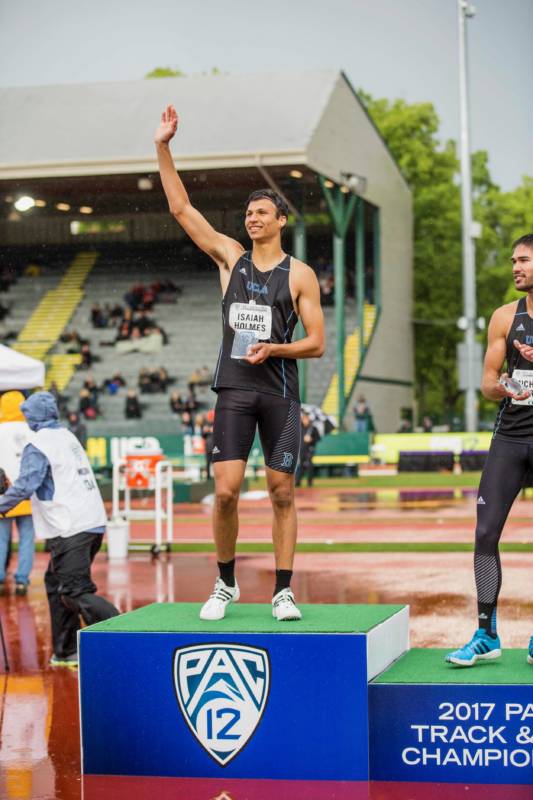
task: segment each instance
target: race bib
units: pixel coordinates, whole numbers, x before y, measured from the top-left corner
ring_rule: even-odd
[[[533,370],[515,369],[513,371],[512,378],[518,381],[523,386],[524,390],[528,390],[533,393]],[[514,398],[510,401],[515,405],[533,406],[533,396],[530,396],[524,400],[517,401]]]
[[[272,307],[265,305],[260,305],[244,303],[232,303],[230,307],[229,316],[229,325],[235,331],[247,331],[254,334],[257,340],[269,340],[271,336],[272,324]]]

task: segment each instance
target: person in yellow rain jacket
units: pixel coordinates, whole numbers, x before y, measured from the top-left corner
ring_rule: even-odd
[[[22,596],[26,594],[33,562],[34,550],[34,530],[30,500],[23,500],[0,519],[0,595],[6,594],[6,561],[13,525],[16,520],[19,542],[17,570],[15,574],[15,593]],[[31,438],[31,431],[19,406],[25,399],[22,393],[17,391],[9,391],[0,396],[0,468],[3,469],[9,482],[13,483],[19,476],[22,451]]]

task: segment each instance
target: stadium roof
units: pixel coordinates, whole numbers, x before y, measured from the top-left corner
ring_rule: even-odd
[[[0,179],[102,175],[148,172],[156,170],[153,134],[163,108],[170,102],[176,106],[180,119],[180,129],[172,147],[178,169],[194,170],[302,164],[341,183],[343,172],[365,176],[386,173],[389,182],[393,173],[403,183],[400,172],[344,74],[335,70],[155,79],[135,81],[0,89],[2,120],[0,131]]]

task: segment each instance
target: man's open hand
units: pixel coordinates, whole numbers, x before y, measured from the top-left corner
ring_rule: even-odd
[[[273,344],[265,342],[259,342],[259,343],[248,346],[247,355],[245,360],[252,364],[258,364],[262,363],[270,356]]]
[[[497,390],[501,398],[509,397],[518,401],[522,401],[530,397],[531,393],[530,391],[526,389],[522,392],[518,394],[513,393],[506,388],[500,380],[497,385]],[[509,377],[507,373],[502,373],[499,379],[505,379]]]
[[[514,346],[526,360],[533,362],[533,346],[526,345],[521,343],[516,339],[512,342]]]
[[[166,109],[162,114],[161,121],[155,133],[154,139],[156,144],[168,143],[176,133],[178,125],[178,117],[174,106],[170,105]]]

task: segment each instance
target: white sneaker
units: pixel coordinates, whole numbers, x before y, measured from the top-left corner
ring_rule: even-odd
[[[290,588],[285,588],[278,592],[272,599],[272,615],[279,621],[299,620],[302,618],[302,614],[296,605],[294,596]]]
[[[226,608],[232,602],[237,602],[240,597],[240,590],[236,581],[234,587],[227,586],[219,576],[216,580],[213,592],[202,608],[199,615],[201,619],[213,621],[223,619],[225,615]]]

